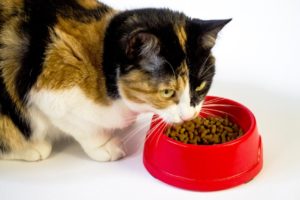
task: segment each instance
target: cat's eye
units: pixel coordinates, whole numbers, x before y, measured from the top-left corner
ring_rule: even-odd
[[[171,89],[162,89],[164,90],[160,90],[160,95],[164,98],[168,98],[172,97],[175,93],[175,90]]]
[[[207,82],[205,81],[204,81],[194,90],[197,92],[198,92],[202,90],[206,87]]]

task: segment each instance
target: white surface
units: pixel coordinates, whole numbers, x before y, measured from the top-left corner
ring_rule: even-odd
[[[217,192],[193,192],[180,189],[167,185],[151,177],[142,165],[142,144],[147,127],[140,131],[128,141],[127,145],[130,155],[121,161],[110,163],[98,163],[91,160],[85,155],[77,144],[73,143],[67,144],[61,143],[56,146],[50,158],[42,162],[32,163],[0,161],[0,196],[1,200],[16,199],[98,199],[197,199],[212,200],[239,199],[282,199],[293,200],[300,199],[300,112],[300,74],[299,57],[300,15],[299,11],[300,2],[296,0],[276,1],[264,1],[254,0],[250,1],[216,0],[207,1],[177,0],[141,0],[137,1],[131,0],[107,0],[103,1],[120,9],[138,7],[166,7],[183,11],[189,16],[207,19],[232,17],[233,21],[223,30],[214,50],[217,60],[217,75],[210,94],[232,98],[248,106],[255,114],[263,140],[264,148],[264,169],[252,182],[231,189]],[[127,130],[123,134],[131,132]]]

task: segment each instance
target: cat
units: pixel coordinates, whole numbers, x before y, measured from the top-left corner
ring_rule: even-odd
[[[168,123],[180,123],[193,118],[199,114],[203,100],[211,85],[215,71],[215,60],[211,51],[215,43],[218,33],[231,19],[221,20],[207,20],[193,19],[181,13],[167,9],[142,9],[119,11],[95,0],[1,0],[0,5],[0,159],[34,161],[46,159],[50,155],[53,140],[65,135],[73,137],[81,146],[89,157],[97,161],[111,161],[120,159],[126,154],[120,139],[113,134],[114,130],[125,128],[135,121],[138,114],[148,112],[156,113]]]

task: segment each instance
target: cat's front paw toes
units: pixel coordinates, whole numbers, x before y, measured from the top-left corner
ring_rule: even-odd
[[[0,158],[2,159],[13,160],[22,160],[31,162],[36,161],[44,160],[45,159],[50,155],[52,148],[52,147],[51,143],[44,141],[38,141],[40,142],[35,142],[29,143],[22,149],[13,151],[7,154],[0,154]]]
[[[118,160],[122,158],[126,155],[123,144],[122,143],[120,139],[116,137],[113,137],[109,140],[103,145],[94,149],[91,149],[87,152],[89,156],[93,159],[97,161],[113,161]]]

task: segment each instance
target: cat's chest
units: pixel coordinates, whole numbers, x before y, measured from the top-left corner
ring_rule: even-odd
[[[126,106],[122,100],[116,100],[118,101],[114,101],[111,105],[105,107],[101,106],[99,108],[99,118],[101,114],[101,124],[106,127],[117,128],[124,128],[135,122],[137,115],[136,113],[132,111]]]
[[[80,116],[85,119],[83,121],[87,120],[88,121],[93,122],[101,127],[108,129],[113,129],[124,128],[128,126],[135,121],[136,114],[129,109],[122,100],[117,100],[113,101],[108,105],[101,105],[96,102],[92,101],[84,96],[81,96],[84,94],[78,94],[77,100],[76,104],[80,102],[80,107],[77,107],[77,109],[73,109],[70,113],[70,117],[75,116]]]

